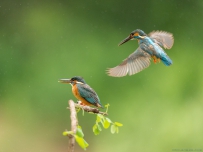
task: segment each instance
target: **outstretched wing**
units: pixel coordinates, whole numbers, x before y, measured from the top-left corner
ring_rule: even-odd
[[[128,75],[126,74],[132,75],[141,71],[145,68],[146,68],[150,65],[150,61],[151,57],[148,53],[144,52],[139,46],[138,49],[130,55],[129,56],[129,57],[124,60],[123,61],[120,65],[116,66],[117,67],[107,69],[107,73],[109,76],[118,77],[122,77]]]
[[[149,33],[149,37],[153,39],[155,42],[156,43],[165,48],[166,49],[170,49],[173,45],[174,41],[173,34],[163,31],[151,31],[153,32]]]
[[[99,106],[103,107],[102,106],[100,102],[100,100],[98,96],[94,90],[88,85],[87,84],[83,84],[81,85],[77,85],[78,91],[79,92],[81,97],[82,97],[87,101],[92,104],[98,107]]]

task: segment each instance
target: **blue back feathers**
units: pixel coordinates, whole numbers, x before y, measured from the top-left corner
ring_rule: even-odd
[[[173,62],[172,61],[167,54],[163,54],[165,55],[161,55],[163,56],[160,58],[163,63],[167,66],[170,66]]]

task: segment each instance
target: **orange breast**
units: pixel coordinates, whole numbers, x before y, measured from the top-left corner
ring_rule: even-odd
[[[75,83],[72,87],[72,91],[75,97],[85,105],[90,105],[92,104],[87,101],[82,97],[80,95],[78,91],[78,89]]]

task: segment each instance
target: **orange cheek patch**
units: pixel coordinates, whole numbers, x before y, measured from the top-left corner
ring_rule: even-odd
[[[138,36],[140,34],[136,33],[135,32],[134,36]]]

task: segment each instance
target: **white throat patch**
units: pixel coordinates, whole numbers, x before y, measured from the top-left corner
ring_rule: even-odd
[[[84,84],[84,83],[76,81],[77,84]]]

